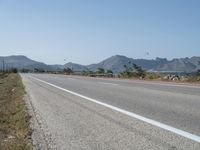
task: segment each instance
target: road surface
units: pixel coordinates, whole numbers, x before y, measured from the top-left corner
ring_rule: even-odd
[[[29,96],[29,100],[34,111],[37,120],[49,148],[54,149],[75,149],[97,150],[100,149],[131,149],[153,149],[151,150],[160,149],[193,149],[200,150],[200,86],[196,85],[182,84],[175,84],[160,82],[154,82],[134,80],[123,80],[109,79],[93,78],[73,76],[43,74],[21,74],[27,92]]]

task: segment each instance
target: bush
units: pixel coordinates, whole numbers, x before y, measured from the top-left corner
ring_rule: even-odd
[[[44,69],[34,68],[34,72],[39,73],[44,73],[46,71]]]
[[[9,72],[14,73],[18,73],[18,69],[16,68],[11,68]]]
[[[195,73],[196,76],[200,76],[200,69],[196,71],[198,72]]]
[[[25,73],[32,72],[28,69],[26,69],[24,68],[20,70],[21,73]]]
[[[136,77],[145,78],[145,74],[146,76],[145,71],[140,67],[142,66],[139,66],[133,63],[129,62],[128,61],[129,65],[124,65],[125,70],[122,72],[120,74],[121,77],[131,78],[132,77]]]
[[[157,79],[161,77],[160,73],[146,73],[146,78],[152,80]]]
[[[98,74],[105,74],[105,70],[102,68],[98,68],[96,72]]]
[[[65,74],[72,74],[73,72],[73,70],[69,68],[64,68],[63,71]]]

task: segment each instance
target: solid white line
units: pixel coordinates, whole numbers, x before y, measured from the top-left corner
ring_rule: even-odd
[[[120,85],[118,84],[111,83],[105,82],[96,82],[100,84],[102,84],[113,85],[117,86],[115,85]]]
[[[197,142],[200,143],[200,136],[196,135],[190,133],[173,127],[157,121],[144,117],[139,115],[117,107],[99,101],[77,93],[63,88],[58,86],[42,80],[31,76],[30,77],[36,80],[51,86],[61,90],[69,93],[82,98],[95,103],[111,109],[124,114],[128,116],[132,117],[145,122],[158,127],[174,133],[189,139]]]

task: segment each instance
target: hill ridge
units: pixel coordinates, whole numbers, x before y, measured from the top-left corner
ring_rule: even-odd
[[[30,69],[39,68],[44,70],[51,71],[60,71],[67,67],[73,69],[74,71],[78,71],[89,70],[94,71],[98,69],[99,68],[103,68],[107,70],[112,70],[115,74],[124,70],[124,65],[129,65],[129,61],[130,62],[134,63],[140,66],[144,69],[148,71],[158,71],[189,72],[193,72],[200,68],[200,57],[197,56],[181,58],[175,58],[171,60],[167,60],[166,58],[161,58],[157,57],[154,59],[135,59],[131,58],[121,55],[115,55],[108,58],[98,63],[94,63],[89,65],[83,65],[71,62],[69,62],[63,65],[49,65],[42,62],[39,62],[31,59],[26,56],[22,55],[13,55],[9,56],[1,56],[0,59],[0,69],[2,69],[3,58],[4,60],[7,68],[16,67],[14,68],[23,69],[21,68]]]

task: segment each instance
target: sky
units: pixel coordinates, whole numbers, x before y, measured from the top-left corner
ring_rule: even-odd
[[[0,0],[0,56],[17,55],[25,55],[32,59],[50,64],[62,64],[69,62],[80,63],[85,65],[98,62],[113,55],[124,55],[128,57],[137,58],[153,59],[156,57],[169,58],[167,59],[196,56],[200,56],[200,0]]]

